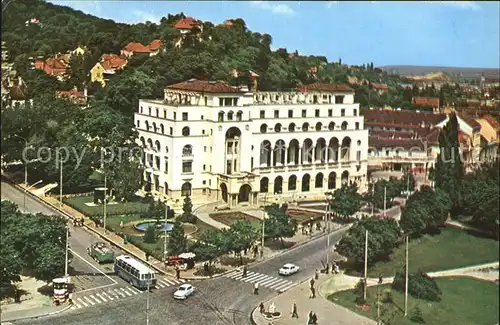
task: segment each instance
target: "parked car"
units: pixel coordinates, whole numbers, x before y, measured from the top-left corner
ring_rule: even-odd
[[[185,283],[180,286],[176,292],[175,290],[174,297],[176,299],[185,300],[185,299],[194,293],[195,289],[196,288],[189,284],[187,284]]]
[[[289,263],[288,263],[284,265],[279,269],[279,274],[282,275],[290,275],[295,273],[299,271],[299,267],[293,264]]]

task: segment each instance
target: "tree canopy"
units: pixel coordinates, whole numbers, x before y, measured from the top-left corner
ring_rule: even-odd
[[[336,190],[328,195],[329,199],[330,211],[332,211],[338,216],[347,219],[354,215],[355,213],[359,211],[361,207],[362,197],[358,192],[357,184],[353,183],[351,184],[343,184],[342,187]]]

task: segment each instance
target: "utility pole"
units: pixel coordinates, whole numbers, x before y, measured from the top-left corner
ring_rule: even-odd
[[[407,197],[409,197],[410,193],[409,191],[410,177],[409,178],[410,174],[408,172],[407,181]]]
[[[164,249],[163,260],[165,268],[166,270],[167,260],[167,226],[168,208],[168,200],[166,200],[165,203],[165,213],[164,232]]]
[[[106,224],[107,206],[107,178],[105,170],[104,172],[104,194],[103,213],[103,218],[104,234],[106,234]]]
[[[406,243],[405,270],[405,290],[404,309],[404,314],[405,318],[407,316],[408,302],[408,234],[406,237]]]
[[[373,181],[373,178],[371,182],[372,184],[371,188],[372,192],[372,205],[371,203],[372,207],[371,214],[373,218],[374,212],[374,189],[375,185]]]
[[[60,198],[60,207],[64,206],[63,205],[63,162],[60,156],[59,155],[60,163],[60,182],[59,186],[60,192],[59,194]]]
[[[266,214],[265,207],[266,209],[267,196],[267,192],[265,195],[263,208],[263,213],[262,230],[262,248],[261,246],[262,258],[263,256],[265,240],[265,226]]]
[[[384,219],[386,216],[386,193],[387,195],[386,191],[387,193],[386,189],[386,185],[384,188]]]
[[[68,271],[68,256],[69,238],[69,227],[70,226],[66,225],[66,233],[65,250],[65,277],[67,277],[69,276]]]
[[[327,235],[326,254],[326,272],[328,272],[329,259],[330,245],[330,233],[329,206],[328,193],[326,197],[325,217],[325,221],[327,224]],[[333,269],[332,272],[333,274]]]
[[[364,271],[364,283],[363,298],[366,302],[367,290],[367,268],[368,242],[368,230],[366,230],[365,237],[365,252]]]
[[[149,325],[149,298],[150,288],[151,274],[148,270],[149,278],[147,285],[147,298],[146,315],[146,325]]]

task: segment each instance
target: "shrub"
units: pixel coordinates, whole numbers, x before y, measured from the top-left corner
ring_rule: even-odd
[[[197,217],[193,214],[184,214],[177,218],[181,222],[187,223],[196,224],[197,220]]]
[[[367,302],[366,301],[364,298],[364,289],[365,291],[364,280],[362,279],[360,279],[356,285],[354,289],[355,292],[357,297],[356,298],[355,302],[360,305],[363,305]]]
[[[172,219],[175,218],[175,211],[172,209],[168,209],[167,213],[167,217],[168,219]]]
[[[156,226],[152,225],[147,228],[143,237],[143,241],[146,243],[155,243],[157,239],[158,235],[157,231]]]
[[[408,290],[409,294],[416,298],[431,301],[440,301],[442,293],[434,279],[430,277],[426,274],[419,270],[416,274],[410,274],[408,278]],[[405,280],[404,271],[396,273],[392,286],[395,289],[399,291],[404,292],[405,288]]]
[[[384,289],[382,295],[382,302],[385,303],[392,303],[393,301],[392,290],[387,288],[388,289]]]
[[[412,314],[410,318],[411,321],[416,323],[419,324],[423,324],[425,323],[425,319],[424,321],[423,316],[420,308],[418,307],[420,306],[416,306],[412,313]]]

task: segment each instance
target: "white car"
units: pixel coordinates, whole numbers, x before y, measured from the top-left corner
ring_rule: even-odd
[[[174,294],[174,298],[177,299],[185,300],[189,296],[193,294],[195,289],[192,285],[188,284],[182,284]]]
[[[282,275],[290,275],[295,273],[299,271],[299,267],[293,264],[287,263],[289,264],[286,264],[279,269],[279,274]]]

